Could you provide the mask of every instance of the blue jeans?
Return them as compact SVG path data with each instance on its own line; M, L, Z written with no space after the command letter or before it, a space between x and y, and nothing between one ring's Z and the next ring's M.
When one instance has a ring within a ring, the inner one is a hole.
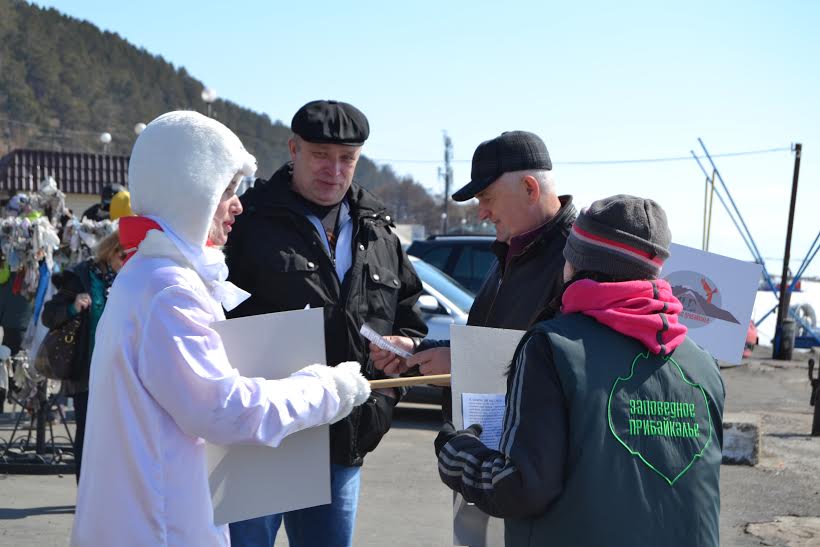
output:
M331 504L324 505L251 519L229 524L232 547L272 547L279 528L283 520L290 547L350 547L352 543L360 486L361 467L350 467L331 464Z

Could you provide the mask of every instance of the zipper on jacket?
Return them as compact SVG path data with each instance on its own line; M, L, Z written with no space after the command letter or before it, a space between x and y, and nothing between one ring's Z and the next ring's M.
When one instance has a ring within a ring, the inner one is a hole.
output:
M495 304L502 287L507 274L514 262L518 261L520 257L524 257L535 245L544 243L542 239L539 239L524 248L521 253L512 257L508 265L505 265L502 275L497 287L496 292L486 316L485 321L491 316ZM499 268L501 267L499 260Z
M507 274L508 268L505 267L501 277L499 280L493 299L490 306L484 319L485 325L491 316L498 296L500 292L505 278ZM499 263L499 268L501 267Z
M522 250L520 254L514 256L510 259L509 264L505 264L501 278L499 280L494 297L492 301L486 317L485 318L485 322L491 316L498 296L502 288L505 279L514 262L517 262L519 258L525 255L537 242L533 242ZM501 268L501 262L499 259L499 268Z

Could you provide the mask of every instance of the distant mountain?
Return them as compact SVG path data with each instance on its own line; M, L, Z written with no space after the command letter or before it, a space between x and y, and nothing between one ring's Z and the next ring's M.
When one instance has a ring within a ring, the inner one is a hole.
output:
M91 23L66 16L53 9L44 9L19 0L0 0L0 155L12 148L39 148L73 151L100 151L99 134L104 131L111 133L112 141L108 149L111 154L129 154L135 138L133 127L137 122L148 122L160 114L175 109L204 110L206 106L201 99L203 84L182 68L131 44L115 33L104 32ZM401 178L388 166L380 166L363 156L357 167L356 180L384 199L397 221L424 224L429 231L437 231L440 221L440 207L421 185L411 178ZM214 116L237 133L259 162L259 176L267 178L288 158L286 143L291 131L285 124L226 100L218 99L212 105ZM467 212L465 208L451 207L451 219L458 220Z
M680 300L685 311L697 314L704 316L738 324L740 323L731 313L710 303L698 292L688 287L682 286L672 286L673 295Z

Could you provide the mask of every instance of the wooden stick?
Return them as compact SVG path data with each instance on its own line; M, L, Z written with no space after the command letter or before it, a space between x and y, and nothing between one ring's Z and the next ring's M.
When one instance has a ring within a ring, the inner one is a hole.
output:
M412 377L405 377L376 380L370 380L369 382L371 389L393 388L398 387L405 387L419 385L428 385L450 386L451 374L443 374L441 375L418 376Z

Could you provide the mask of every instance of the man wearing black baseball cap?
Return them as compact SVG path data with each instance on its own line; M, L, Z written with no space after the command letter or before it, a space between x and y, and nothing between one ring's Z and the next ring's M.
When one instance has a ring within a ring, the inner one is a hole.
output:
M466 201L474 197L478 199L479 218L495 224L497 240L491 246L497 258L474 301L468 317L468 325L525 330L549 311L550 304L558 295L562 286L563 257L562 252L576 214L571 196L558 196L555 190L551 159L543 140L532 132L510 131L482 143L476 149L472 160L471 181L452 195L455 201ZM448 373L450 369L449 341L423 340L413 356L404 361L371 345L371 354L377 367L394 374L419 364L422 374ZM409 339L393 336L390 340L411 351L414 343ZM450 399L444 396L445 414Z
M230 280L253 295L229 315L233 317L309 308L324 308L326 364L333 366L346 361L358 361L369 380L385 376L370 363L366 341L358 332L364 322L382 335L424 336L428 328L413 306L422 292L422 285L393 230L393 222L382 203L352 180L362 147L369 135L369 122L362 112L348 103L322 100L307 103L295 113L291 126L293 137L287 142L291 159L267 181L260 180L241 197L244 212L233 226L226 251ZM351 545L358 501L360 473L364 455L374 449L389 428L398 393L392 390L374 390L369 400L345 419L330 427L331 461L331 504L230 524L232 546L273 545L279 526L284 519L290 547L314 546L343 547Z

